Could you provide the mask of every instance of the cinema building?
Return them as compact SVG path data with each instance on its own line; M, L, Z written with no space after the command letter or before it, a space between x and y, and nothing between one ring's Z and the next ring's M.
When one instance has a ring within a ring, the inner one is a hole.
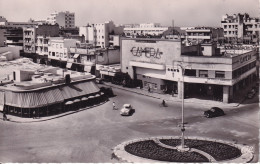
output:
M185 97L198 97L222 101L226 103L231 102L236 94L239 91L252 83L256 77L256 51L252 50L235 50L222 52L217 48L216 44L210 43L185 46L180 39L169 40L161 39L121 38L121 71L129 74L131 78L141 83L144 90L149 88L152 92L165 93L169 93L177 96L181 99L181 94L183 83L184 81L184 93Z

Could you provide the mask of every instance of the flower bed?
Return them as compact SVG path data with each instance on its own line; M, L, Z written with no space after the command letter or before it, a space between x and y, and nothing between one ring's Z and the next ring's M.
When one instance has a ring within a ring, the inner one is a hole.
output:
M185 145L189 146L188 147L197 149L205 152L209 154L218 161L232 159L236 158L240 156L241 156L241 152L238 148L231 146L227 144L220 143L211 141L197 140L186 139L185 141ZM163 144L169 145L174 147L180 145L181 142L180 139L161 139L160 142L165 143Z
M153 141L152 140L148 140L146 141L141 141L129 144L125 146L125 149L128 153L141 157L156 160L162 161L173 162L209 162L209 160L204 156L196 152L180 152L174 149L170 149L162 147L158 145Z

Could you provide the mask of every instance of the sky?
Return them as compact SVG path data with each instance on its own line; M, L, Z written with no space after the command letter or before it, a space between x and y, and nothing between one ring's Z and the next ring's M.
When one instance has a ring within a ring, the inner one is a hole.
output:
M220 26L221 16L227 14L248 13L251 17L258 17L260 12L259 3L260 0L0 0L0 16L4 17L9 21L27 21L31 18L37 20L46 19L53 11L66 11L75 12L75 22L76 26L83 26L88 24L86 23L100 23L111 20L116 24L148 23L159 23L166 26L171 25L173 19L175 26L183 27L194 26L209 26L216 27Z

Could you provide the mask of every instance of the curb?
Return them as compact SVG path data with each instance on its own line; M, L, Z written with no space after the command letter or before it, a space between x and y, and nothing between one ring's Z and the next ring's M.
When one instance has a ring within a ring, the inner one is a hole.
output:
M119 89L127 91L138 94L143 95L157 99L163 99L157 96L155 96L148 94L146 94L141 92L135 91L130 88L128 89L124 89L126 88L115 85L112 84L112 85L108 83L104 83L102 84L110 87L113 87ZM243 100L238 103L229 103L225 104L223 103L220 105L226 105L232 107L230 106L234 107L237 107L241 105L241 103L246 99L244 98ZM185 103L193 103L195 102L187 99L186 98ZM176 98L174 101L177 102L181 102L182 100ZM203 104L206 105L210 105L208 102L207 104ZM206 102L202 102L200 103L204 103ZM170 101L172 100L167 100Z
M125 146L132 143L140 141L150 140L169 139L179 139L179 137L175 136L176 137L170 136L162 136L160 137L153 137L145 138L135 139L128 141L126 141L116 146L113 150L113 152L118 159L122 161L120 162L126 161L129 163L155 163L164 162L166 161L161 161L144 158L133 155L125 151ZM211 155L206 158L208 158L210 162L222 162L231 163L229 162L236 163L247 163L253 160L254 154L253 156L254 151L250 149L250 147L239 144L237 144L222 140L218 140L210 138L198 137L188 137L185 139L203 140L216 142L225 144L238 148L241 152L241 156L238 157L238 158L226 160L218 161L210 161L212 160L208 157L211 157Z

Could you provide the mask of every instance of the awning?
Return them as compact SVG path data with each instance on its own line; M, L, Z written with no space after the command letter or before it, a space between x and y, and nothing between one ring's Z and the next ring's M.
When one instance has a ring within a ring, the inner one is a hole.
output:
M72 101L68 101L64 104L66 105L70 105L74 103Z
M25 108L33 108L47 106L47 105L59 103L64 101L64 99L61 93L57 87L56 89L52 89L36 91L32 92L18 92L6 91L5 94L5 104L8 105L16 107Z
M71 99L88 95L96 93L100 91L100 90L94 81L87 81L85 82L73 83L66 85L59 86L56 88L51 88L34 91L24 92L5 91L3 96L3 92L0 92L0 100L1 104L4 104L16 107L25 108L35 108L40 107L47 106L51 104L55 104L60 103L65 101L63 100Z
M80 102L80 99L76 99L72 101L75 103Z
M84 66L84 71L89 72L90 74L92 66Z
M95 95L96 99L97 98L101 96L98 94Z
M79 54L76 54L72 57L74 58L78 58L79 56Z
M82 99L81 97L81 101L85 101L89 99L87 97L83 97Z
M71 68L73 63L67 63L66 68Z
M67 85L60 86L59 88L64 99L69 99L84 96L92 94L100 91L100 90L96 84L95 85L94 81L85 81L87 82L74 83Z

